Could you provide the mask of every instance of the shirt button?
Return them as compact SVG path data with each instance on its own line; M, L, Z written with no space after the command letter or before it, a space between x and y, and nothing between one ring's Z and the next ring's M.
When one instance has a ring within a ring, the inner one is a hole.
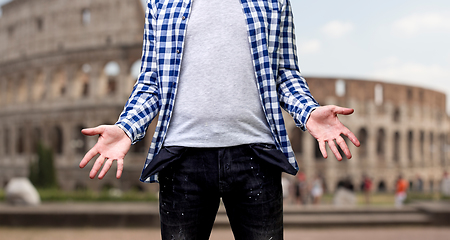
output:
M187 18L184 16L182 16L182 20L185 20Z
M180 52L180 50L175 51L177 52L178 55Z

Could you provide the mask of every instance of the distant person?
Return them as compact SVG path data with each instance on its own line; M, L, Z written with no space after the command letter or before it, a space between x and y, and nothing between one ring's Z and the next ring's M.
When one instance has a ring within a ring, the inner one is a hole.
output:
M354 185L350 176L349 176L345 178L343 186L344 188L351 192L354 192L355 190L355 189Z
M338 160L343 159L337 148L338 144L348 159L352 156L342 134L357 146L361 145L355 135L339 121L338 114L350 115L354 110L335 106L320 106L312 96L306 83L300 72L297 61L293 17L289 0L164 0L147 0L147 6L141 72L123 111L115 125L101 126L81 131L87 135L99 135L98 143L81 160L80 167L84 167L99 153L89 177L94 178L103 166L98 178L103 178L115 159L118 165L116 177L121 178L124 159L131 145L143 139L150 122L158 115L158 121L155 133L140 180L144 182L159 182L160 215L162 239L209 239L221 198L224 204L232 229L236 239L283 239L283 221L281 172L296 174L298 167L287 134L283 119L282 108L292 115L298 127L309 132L317 139L322 155L327 158L327 144Z
M366 175L364 175L363 178L362 190L364 194L365 198L365 202L366 204L370 204L372 187L373 184L371 178Z
M397 208L401 208L402 207L407 196L408 182L400 175L397 180L396 185L395 201L395 205Z
M323 182L321 178L318 176L317 175L313 181L312 180L311 191L311 195L313 199L313 204L318 205L316 204L320 204L322 196L323 196L324 192Z
M291 197L290 189L291 189L293 184L289 178L284 175L286 174L282 174L282 180L283 198L284 202L290 201L289 200L292 196Z
M297 204L307 204L308 192L308 185L306 175L303 171L299 171L296 176L297 182L296 193Z
M344 179L339 181L337 185L335 193L334 192L333 203L334 205L339 207L344 206L355 206L357 202L356 196L354 192L354 186L350 177L349 176Z
M443 175L443 177L441 183L441 192L443 196L449 197L450 195L450 177L448 172L446 170Z

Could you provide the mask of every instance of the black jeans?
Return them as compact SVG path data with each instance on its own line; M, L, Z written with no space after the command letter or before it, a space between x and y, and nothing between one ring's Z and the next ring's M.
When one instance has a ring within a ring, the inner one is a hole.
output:
M190 240L197 239L201 240L209 238L213 226L220 202L220 197L223 200L235 239L240 240L264 239L276 240L283 239L283 215L281 177L281 170L262 160L256 155L249 144L240 146L223 148L188 148L183 153L180 159L171 163L159 173L160 191L160 212L162 239L185 239Z

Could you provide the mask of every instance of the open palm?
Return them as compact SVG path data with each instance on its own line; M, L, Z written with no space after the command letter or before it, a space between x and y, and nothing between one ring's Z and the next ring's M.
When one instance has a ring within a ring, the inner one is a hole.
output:
M344 108L332 105L322 106L315 109L311 114L306 124L306 127L312 136L316 138L319 144L320 150L324 158L328 157L326 149L326 142L333 153L339 161L343 159L337 148L337 143L349 160L352 156L351 153L345 141L342 137L342 135L346 136L355 146L359 147L360 143L354 134L346 127L342 124L338 118L338 114L347 115L352 114L355 110L348 108Z
M93 148L88 151L81 161L79 167L84 168L88 163L88 162L98 154L100 155L95 162L90 173L90 178L94 178L104 163L102 170L98 176L99 179L102 179L111 167L114 160L117 160L117 169L116 178L120 178L123 170L124 158L131 146L131 141L124 131L117 126L113 125L103 125L95 128L83 129L82 133L89 136L99 135L98 141Z

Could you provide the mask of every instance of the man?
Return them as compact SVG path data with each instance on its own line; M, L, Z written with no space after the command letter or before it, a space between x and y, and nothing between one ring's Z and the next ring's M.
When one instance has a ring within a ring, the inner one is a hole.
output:
M396 208L400 208L404 205L403 204L407 197L408 182L401 176L403 175L399 175L399 176L396 183L395 203Z
M118 121L114 126L103 126L82 130L85 135L100 135L98 142L85 156L79 166L84 167L95 155L100 154L89 175L93 179L104 164L98 178L102 179L113 163L117 159L117 179L121 176L124 158L131 144L142 139L151 120L159 113L158 123L141 178L143 182L160 182L160 209L162 239L208 239L210 234L220 201L223 200L236 239L283 239L281 171L295 174L298 169L287 135L282 116L281 106L291 114L299 127L310 132L318 141L323 156L327 158L326 141L338 160L342 159L334 142L340 146L349 159L351 154L341 134L346 136L359 147L358 139L337 119L337 114L351 114L354 110L332 106L320 107L310 94L307 84L300 74L297 62L292 14L289 0L149 0L146 16L141 73Z
M441 183L441 191L442 195L446 197L450 196L450 177L448 172L446 171L444 171L443 177Z

